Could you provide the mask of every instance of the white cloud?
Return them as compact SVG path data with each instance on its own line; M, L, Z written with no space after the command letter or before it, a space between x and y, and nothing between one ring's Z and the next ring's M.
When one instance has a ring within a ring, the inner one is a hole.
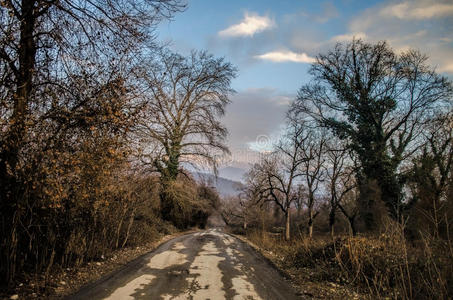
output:
M449 0L425 0L397 1L389 1L383 5L377 5L368 9L358 17L354 18L350 25L351 29L357 31L366 31L369 29L375 29L375 26L388 26L398 21L413 21L434 20L453 16L453 3Z
M453 16L453 3L434 3L431 1L421 0L416 1L407 1L400 3L386 6L381 9L380 14L383 17L395 17L401 19L405 19L409 20L413 19L418 20L424 19L439 18L444 17Z
M364 33L362 32L358 32L356 33L352 33L339 35L332 37L332 39L331 40L335 42L348 42L353 40L353 38L358 39L366 39L367 37L368 36Z
M255 56L255 58L272 61L273 62L290 62L307 63L311 63L315 62L315 58L309 56L305 53L297 53L290 51L272 51L274 52L269 52L264 54Z
M437 66L437 71L453 74L453 67L451 58L453 54L453 46L450 41L453 41L453 23L445 18L449 16L453 16L453 4L450 0L446 1L438 0L418 0L408 1L390 0L382 4L378 4L369 8L352 18L348 26L349 32L355 33L360 32L366 34L366 40L372 42L386 40L398 54L409 49L416 49L429 56L429 63L433 66Z
M256 33L258 33L271 28L275 26L275 22L267 16L261 16L254 14L245 13L244 18L240 23L231 26L217 33L221 36L228 37L233 36L231 37L240 36L252 36Z

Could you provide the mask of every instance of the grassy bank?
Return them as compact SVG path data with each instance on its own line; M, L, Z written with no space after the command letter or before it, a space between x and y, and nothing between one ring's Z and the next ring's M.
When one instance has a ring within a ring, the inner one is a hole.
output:
M371 236L348 237L348 236L337 237L333 240L328 236L309 239L303 236L296 237L290 241L285 241L282 236L253 230L247 232L244 237L259 248L262 253L292 278L303 294L314 298L337 299L451 299L453 295L453 243L449 240L444 240L428 236L424 236L421 240L409 242L405 239L402 227L393 223L385 232Z

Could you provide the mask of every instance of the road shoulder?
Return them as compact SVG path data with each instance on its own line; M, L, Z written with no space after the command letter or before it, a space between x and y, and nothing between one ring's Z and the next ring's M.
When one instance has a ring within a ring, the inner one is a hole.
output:
M362 299L362 297L354 291L333 282L323 281L324 282L307 280L310 276L310 274L303 274L301 273L309 270L298 270L290 268L286 268L282 260L283 258L276 253L262 248L260 247L244 236L228 233L232 236L245 243L258 253L274 268L284 277L290 282L294 289L301 298L318 299Z

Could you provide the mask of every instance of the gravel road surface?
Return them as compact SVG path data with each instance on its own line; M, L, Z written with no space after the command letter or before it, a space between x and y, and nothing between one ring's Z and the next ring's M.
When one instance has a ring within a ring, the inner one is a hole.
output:
M71 300L80 299L116 299L120 300L135 299L238 299L280 299L284 300L299 299L290 284L264 259L245 243L223 232L219 229L212 229L205 231L184 235L168 241L160 246L154 251L145 255L130 263L123 268L94 283L84 287L77 293L67 298Z

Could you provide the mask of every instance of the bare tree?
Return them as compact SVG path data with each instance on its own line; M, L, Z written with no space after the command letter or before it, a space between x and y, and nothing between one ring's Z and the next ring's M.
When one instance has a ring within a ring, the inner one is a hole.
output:
M248 175L251 183L256 189L260 191L260 201L271 201L275 203L285 215L285 239L290 240L290 209L297 193L297 178L303 175L300 170L301 165L312 157L303 157L300 155L302 150L301 148L306 138L306 133L303 126L305 125L290 121L286 135L277 146L276 152L266 157L259 163L254 166Z
M373 216L373 204L379 196L385 202L391 216L398 220L404 206L402 194L402 183L398 169L402 161L412 154L416 138L420 133L423 119L426 114L444 101L451 99L453 89L450 81L445 77L439 75L427 65L427 57L412 49L398 56L384 41L373 44L357 40L344 44L339 44L330 52L318 56L310 71L314 81L300 88L297 99L292 106L292 111L297 114L309 115L321 125L332 130L341 138L347 139L349 144L360 159L361 167L358 177L359 186L363 187L375 182L380 191L367 199L362 199L361 203L366 206L364 218L368 229L372 229L375 223ZM363 192L361 197L367 195Z
M308 133L307 138L302 141L299 151L302 162L299 171L302 176L303 183L306 187L307 197L306 202L308 217L308 234L311 239L313 232L313 223L320 211L315 211L315 205L317 200L316 195L319 190L321 182L324 180L325 174L324 165L325 161L326 141L325 135L319 131L311 129Z
M229 95L234 92L230 87L231 81L236 76L236 70L231 64L204 52L193 51L187 58L178 54L162 51L158 58L147 65L142 76L147 89L144 93L146 104L143 114L144 121L139 127L139 134L148 144L145 149L144 157L147 163L151 163L161 174L164 180L173 180L178 176L180 161L193 161L200 158L215 167L216 166L215 153L229 153L224 141L228 132L219 119L224 113L225 106L229 103Z
M302 182L297 184L294 202L297 212L297 217L300 218L301 216L303 207L304 207L306 195L307 194L305 185Z
M359 212L358 202L357 187L352 189L347 193L342 196L341 202L337 202L337 206L348 221L351 235L356 237L357 231L356 220L358 216Z
M136 133L142 142L140 157L142 161L160 174L163 187L162 198L162 212L165 219L172 209L172 201L165 194L166 184L175 180L180 172L180 165L181 161L192 162L198 160L206 162L216 170L216 154L230 152L224 142L228 131L219 120L229 102L229 95L234 92L230 87L231 81L236 76L236 69L222 58L215 58L211 55L203 51L199 52L194 51L187 57L163 49L155 59L143 63L144 67L138 75L143 84L144 108L142 112L142 121L137 127Z
M349 152L344 143L334 137L330 137L327 143L325 171L329 194L329 227L332 238L334 237L334 227L336 219L336 213L342 204L342 202L346 195L355 187L354 174L354 169L351 165L350 161Z
M224 201L221 213L222 217L227 225L231 226L239 223L242 224L243 230L247 230L249 224L255 217L256 213L256 209L259 203L258 198L258 191L253 189L253 187L249 185L250 186L244 186L239 194Z

